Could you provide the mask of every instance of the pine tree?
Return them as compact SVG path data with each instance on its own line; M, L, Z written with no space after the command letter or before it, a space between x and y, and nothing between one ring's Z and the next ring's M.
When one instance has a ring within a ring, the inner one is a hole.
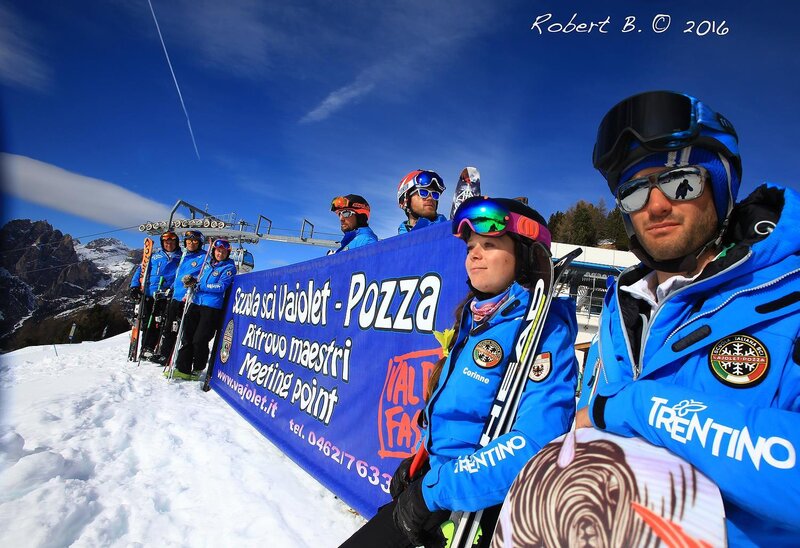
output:
M621 211L617 207L608 212L606 220L606 239L612 240L615 249L627 251L629 250L629 238L626 232Z

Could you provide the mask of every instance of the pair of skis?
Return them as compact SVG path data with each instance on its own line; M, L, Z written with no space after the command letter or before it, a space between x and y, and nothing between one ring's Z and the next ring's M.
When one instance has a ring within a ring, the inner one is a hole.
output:
M142 310L143 312L146 296L146 291L150 275L150 260L153 248L153 240L145 237L139 279L141 291L141 295L136 313L136 318L131 333L128 358L129 361L138 361L139 346L139 342L142 324Z
M498 437L511 431L523 392L535 359L541 336L553 296L559 280L572 261L583 251L579 248L574 250L553 264L548 253L543 246L537 243L534 249L541 257L537 264L548 265L544 273L530 288L530 299L524 320L525 324L516 341L513 355L504 374L500 387L491 408L478 444L481 449ZM453 511L450 519L454 526L453 535L448 544L447 548L467 548L474 545L483 510L473 512Z

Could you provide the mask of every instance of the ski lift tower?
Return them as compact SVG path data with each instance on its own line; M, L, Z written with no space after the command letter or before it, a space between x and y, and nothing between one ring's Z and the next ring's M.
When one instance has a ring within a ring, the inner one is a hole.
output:
M223 238L233 243L237 243L238 247L232 249L231 258L235 261L239 272L251 272L254 267L253 255L244 248L242 244L257 244L262 240L313 246L335 249L339 246L338 242L333 240L314 238L314 225L304 218L298 236L272 234L272 220L260 214L257 224L253 225L243 220L235 221L235 214L216 216L211 215L205 210L179 199L172 209L168 220L147 222L140 225L138 229L151 235L157 235L167 230L192 229L201 229L205 235L213 239ZM182 205L188 212L189 217L177 218L176 213Z

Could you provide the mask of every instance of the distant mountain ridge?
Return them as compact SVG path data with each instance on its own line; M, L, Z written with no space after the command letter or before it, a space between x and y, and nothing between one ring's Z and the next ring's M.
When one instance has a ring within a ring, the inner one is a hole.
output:
M129 329L127 318L130 307L126 294L133 268L141 259L141 250L131 250L119 240L112 238L100 238L84 244L54 228L47 221L12 220L0 228L0 291L10 297L0 304L0 351L7 351L31 345L67 342L72 322L77 324L75 340L96 340L106 331L107 337Z

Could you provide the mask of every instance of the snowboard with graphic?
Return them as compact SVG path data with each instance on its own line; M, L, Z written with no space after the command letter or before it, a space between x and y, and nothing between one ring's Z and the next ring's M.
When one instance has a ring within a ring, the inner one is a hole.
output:
M538 546L585 546L712 547L726 546L725 512L719 490L714 483L687 462L663 448L657 447L639 438L625 438L590 428L585 428L564 435L549 443L525 465L513 483L502 507L491 546L495 548Z

